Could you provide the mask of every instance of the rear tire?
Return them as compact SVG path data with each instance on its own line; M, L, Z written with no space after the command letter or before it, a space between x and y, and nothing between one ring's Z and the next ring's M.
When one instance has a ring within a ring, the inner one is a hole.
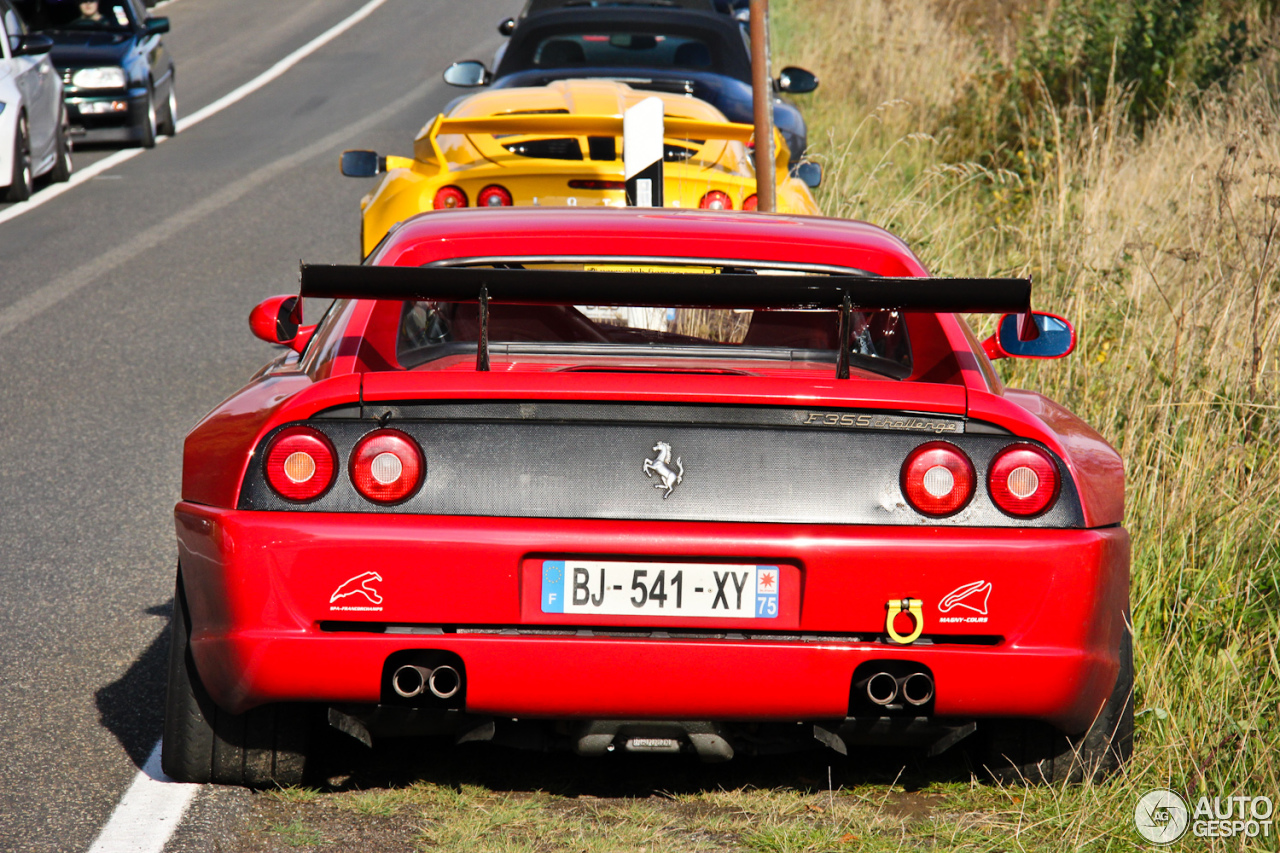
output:
M30 146L30 139L26 117L22 115L18 120L17 130L15 134L14 151L11 180L3 198L4 202L20 202L29 199L34 190L34 177Z
M158 112L155 99L154 87L149 87L147 92L146 109L139 143L142 148L154 148L157 143L158 123Z
M978 745L982 752L980 762L996 781L1003 784L1055 784L1099 781L1120 769L1132 757L1134 724L1132 636L1126 623L1119 651L1120 669L1111 695L1088 731L1078 737L1069 737L1040 721L1014 720L1000 722Z
M171 75L164 113L164 119L157 124L158 133L171 137L177 134L176 126L178 111L175 83Z
M69 126L64 109L60 120L57 140L56 159L54 166L50 173L50 181L58 183L65 182L70 179L74 168L71 155L72 145Z
M189 647L189 617L180 575L174 599L161 768L175 781L264 787L302 785L307 776L308 745L316 717L312 706L296 704L264 705L242 714L230 714L213 703L200 680Z

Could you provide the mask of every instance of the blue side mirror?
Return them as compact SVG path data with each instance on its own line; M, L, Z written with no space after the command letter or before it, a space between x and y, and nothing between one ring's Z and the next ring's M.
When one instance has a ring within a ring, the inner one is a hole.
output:
M340 170L343 175L349 177L373 177L385 171L386 167L385 158L379 156L376 152L364 150L347 150L342 153L340 161Z
M796 165L792 172L793 175L801 180L804 184L810 188L815 188L820 185L823 175L823 171L820 164L806 161Z
M996 333L983 343L984 350L991 359L1007 357L1050 359L1065 357L1074 350L1076 343L1076 333L1071 324L1063 318L1056 315L1032 311L1031 318L1034 323L1032 334L1019 335L1019 319L1024 315L1006 314L1001 317Z
M816 75L809 71L799 67L789 66L783 68L775 85L779 91L795 94L802 94L814 91L818 86L819 81Z
M459 62L455 62L446 69L443 74L444 81L450 85L467 88L486 86L492 79L492 75L483 63L475 60L467 60Z

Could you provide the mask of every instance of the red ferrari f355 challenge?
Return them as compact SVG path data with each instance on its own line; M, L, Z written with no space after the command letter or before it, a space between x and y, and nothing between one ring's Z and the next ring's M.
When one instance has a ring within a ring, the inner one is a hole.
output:
M990 363L1001 357L1056 358L1071 352L1076 335L1068 320L1032 310L1027 279L935 279L899 239L866 223L768 214L678 210L548 208L441 211L406 220L360 266L302 266L300 293L266 300L249 317L255 334L285 349L188 434L176 521L179 555L162 767L175 780L251 785L288 784L304 780L319 732L334 728L365 742L421 734L591 755L628 752L688 753L707 761L811 747L853 752L862 744L904 744L932 754L960 747L996 779L1059 783L1107 774L1130 756L1132 737L1129 565L1121 458L1094 430L1044 395L1005 387ZM962 314L1001 314L990 339L977 338ZM334 300L317 325L302 325L302 297Z

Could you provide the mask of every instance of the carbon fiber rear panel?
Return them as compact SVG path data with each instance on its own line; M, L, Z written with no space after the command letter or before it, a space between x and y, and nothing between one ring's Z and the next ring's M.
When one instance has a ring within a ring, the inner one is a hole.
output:
M1037 519L1013 519L1000 512L989 499L985 487L988 464L998 451L1018 439L1008 435L965 434L963 420L928 415L773 408L630 406L586 404L457 403L438 405L418 404L376 409L387 425L415 437L425 453L427 472L422 489L398 506L379 506L361 498L352 485L345 466L358 438L380 426L378 420L355 417L356 411L332 411L307 422L328 435L338 451L340 470L332 489L315 501L302 505L279 497L264 481L260 446L252 459L238 508L250 510L399 513L475 516L687 521L1082 528L1083 518L1075 488L1059 459L1063 494L1051 510ZM951 518L924 517L906 505L898 485L902 463L913 447L940 438L955 443L970 456L979 481L972 503ZM657 442L668 443L683 475L667 497L656 476L645 476L644 461L655 459Z

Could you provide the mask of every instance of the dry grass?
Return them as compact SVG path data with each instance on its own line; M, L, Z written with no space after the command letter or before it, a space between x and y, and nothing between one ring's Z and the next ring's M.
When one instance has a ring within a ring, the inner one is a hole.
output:
M1045 390L1093 424L1122 451L1129 469L1127 525L1134 539L1132 604L1137 639L1139 740L1129 777L1112 786L1064 792L1058 821L1066 831L1050 847L1092 846L1093 829L1133 806L1135 792L1161 783L1193 793L1271 795L1279 793L1278 750L1280 548L1275 544L1280 521L1280 145L1275 75L1255 68L1237 90L1158 121L1139 140L1112 103L1067 132L1064 117L1042 107L1018 156L1036 164L1017 175L974 165L994 161L980 148L966 152L971 163L946 161L948 101L972 79L978 40L956 21L966 17L964 4L941 6L862 0L856 3L785 0L775 5L781 32L776 48L791 60L820 69L824 85L810 114L814 154L827 162L829 178L819 198L828 213L882 223L906 239L937 274L1016 274L1034 277L1038 306L1069 315L1081 333L1080 349L1064 363L1001 363L1008 382ZM869 64L895 65L915 57L903 28L907 20L931 53L948 60L864 73ZM856 37L862 45L894 45L892 51L857 54L836 45Z
M774 0L776 54L820 73L823 88L804 101L814 153L828 168L820 200L829 214L872 221L896 231L939 274L1031 274L1039 307L1067 314L1081 331L1080 349L1065 362L998 364L1010 384L1039 388L1081 414L1121 450L1128 469L1127 526L1134 540L1132 602L1136 642L1138 730L1135 757L1123 776L1099 785L1031 789L991 787L970 778L965 767L909 769L860 756L829 778L824 756L798 756L779 763L737 761L718 770L670 764L604 765L569 757L451 754L414 760L402 779L359 780L350 792L270 795L257 850L285 850L320 839L314 849L351 849L343 829L352 816L409 832L422 850L643 851L1129 850L1139 845L1131 814L1140 794L1163 785L1194 795L1280 795L1280 614L1280 176L1280 91L1275 73L1256 69L1235 92L1157 121L1138 139L1114 105L1071 121L1043 107L1025 127L1022 167L998 172L975 164L998 161L979 147L956 154L952 106L984 68L976 31L1006 53L1019 15L1033 14L1038 4L999 0L905 3L898 0ZM1218 850L1275 849L1273 836L1254 840L1194 839L1182 846ZM365 850L404 849L402 840L377 844L366 834ZM273 816L277 800L289 819Z

